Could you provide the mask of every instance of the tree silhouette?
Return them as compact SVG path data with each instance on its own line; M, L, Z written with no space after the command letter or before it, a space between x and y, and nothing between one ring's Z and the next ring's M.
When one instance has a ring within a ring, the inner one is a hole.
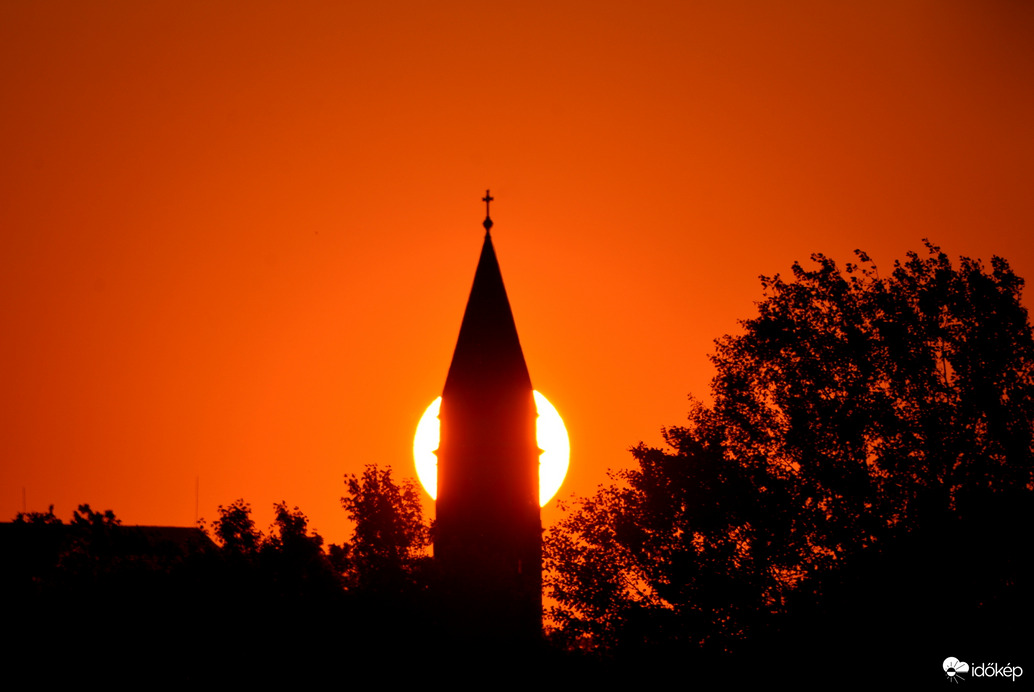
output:
M913 253L883 280L864 253L858 253L863 265L848 265L846 278L829 259L817 254L818 270L806 271L795 263L793 284L777 277L762 279L768 293L756 319L744 321L745 335L720 339L714 361L719 373L714 382L715 412L727 429L725 445L745 463L764 466L769 474L793 480L794 501L805 510L813 561L832 561L840 554L867 546L890 528L908 528L951 515L964 516L980 511L989 499L1030 490L1031 480L1034 344L1020 293L1023 283L1001 258L993 258L990 273L979 262L963 257L957 269L938 248L928 243L928 258Z
M959 564L943 570L954 539L984 540L1002 557L1028 520L1034 486L1034 339L1020 296L1023 281L997 256L987 271L981 262L962 257L957 267L929 242L926 258L912 252L884 278L864 253L842 273L831 259L816 254L814 270L793 264L793 282L762 276L765 295L755 318L742 321L743 333L718 339L711 407L694 402L687 425L665 429L666 450L637 445L632 451L638 467L614 475L614 483L583 501L549 534L546 546L547 583L557 603L552 616L563 635L583 645L609 649L690 644L697 651L743 649L743 641L760 630L798 634L834 604L862 616L861 608L912 609L926 626L965 615L977 618L989 608L1014 606L1031 573L1021 562L998 556L977 568ZM818 628L811 636L828 638L829 630Z
M275 520L269 536L260 548L260 565L281 598L310 601L321 599L326 603L336 597L341 588L340 581L328 556L323 550L324 539L317 533L309 531L307 516L296 507L289 510L285 502L274 504Z
M242 499L238 499L227 507L220 505L218 508L219 518L213 522L213 531L226 553L243 556L252 554L258 551L262 544L264 539L262 532L257 529L251 516L251 506Z
M13 522L20 524L43 525L61 525L62 521L54 514L54 505L50 504L47 512L18 512Z
M355 525L352 543L345 549L338 548L335 552L336 558L346 566L352 586L376 590L400 588L404 584L410 584L425 558L430 539L429 527L424 523L419 493L412 479L405 479L399 484L393 480L390 466L382 469L375 465L367 465L360 477L351 474L344 476L348 495L341 498L342 505Z
M332 599L342 587L330 559L323 551L323 538L316 532L310 532L306 515L297 507L289 509L286 502L274 503L275 518L267 536L257 529L251 515L251 505L240 499L226 507L219 506L219 518L213 522L213 530L221 545L217 555L200 556L207 559L206 569L221 579L226 601L238 601L248 608L254 608L254 601L276 601L297 605L297 601L318 598Z

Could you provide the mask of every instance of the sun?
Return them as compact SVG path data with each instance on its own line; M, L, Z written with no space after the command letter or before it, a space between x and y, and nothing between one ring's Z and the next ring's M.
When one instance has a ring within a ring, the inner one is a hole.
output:
M544 506L557 493L565 478L569 465L570 448L568 435L562 419L554 406L539 391L533 391L538 413L536 435L538 447L544 451L540 456L539 488L540 506ZM434 500L437 493L437 459L434 452L439 447L440 433L438 416L441 404L440 396L428 406L419 422L414 439L413 452L417 473L423 487Z

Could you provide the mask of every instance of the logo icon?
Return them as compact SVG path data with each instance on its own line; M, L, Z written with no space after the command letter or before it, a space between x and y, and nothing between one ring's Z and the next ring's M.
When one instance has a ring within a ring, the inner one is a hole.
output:
M952 682L958 682L965 679L960 675L963 673L968 673L970 669L968 664L960 661L954 657L948 657L943 662L942 667L946 674L948 680Z

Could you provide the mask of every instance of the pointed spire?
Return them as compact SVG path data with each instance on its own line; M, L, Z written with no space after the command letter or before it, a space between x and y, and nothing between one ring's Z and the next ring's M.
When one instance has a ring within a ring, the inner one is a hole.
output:
M445 386L445 393L468 390L482 392L492 390L492 384L531 389L531 383L489 230L492 225L487 206L493 200L486 190L486 203L485 238Z
M490 190L486 189L486 196L482 199L486 204L486 217L483 223L483 225L486 231L486 236L490 233L490 229L494 225L490 217L490 202L495 200L490 196Z

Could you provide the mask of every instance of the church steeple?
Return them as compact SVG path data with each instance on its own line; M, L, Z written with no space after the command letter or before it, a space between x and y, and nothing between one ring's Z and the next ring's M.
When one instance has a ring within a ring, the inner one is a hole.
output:
M442 397L458 396L497 396L499 386L532 390L531 383L490 233L486 232L479 260ZM491 227L491 219L487 217L483 225Z
M454 616L463 620L463 627L495 638L531 640L541 634L541 524L538 499L539 452L535 436L536 413L531 382L490 234L492 223L487 206L493 200L486 191L486 231L479 261L442 395L436 512L435 554Z

